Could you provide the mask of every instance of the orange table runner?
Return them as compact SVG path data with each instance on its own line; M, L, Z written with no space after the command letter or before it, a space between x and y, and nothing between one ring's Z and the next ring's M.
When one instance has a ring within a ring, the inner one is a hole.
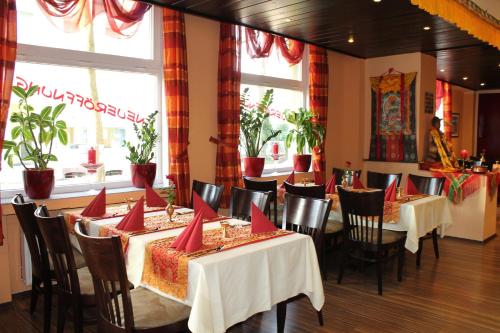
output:
M120 204L122 205L108 206L106 208L106 212L103 216L97 217L85 217L80 215L83 209L83 208L79 209L69 210L64 212L64 216L66 224L70 233L74 233L74 226L79 218L85 223L92 221L105 219L109 218L125 216L129 211L127 204ZM165 210L165 207L150 207L144 204L144 212L155 212Z
M185 299L187 295L188 279L188 264L191 259L201 257L207 255L266 240L291 234L294 232L283 230L277 230L273 232L257 234L251 234L251 226L228 228L226 238L222 238L222 229L207 230L203 232L203 245L201 249L192 253L188 253L168 247L177 237L171 237L151 242L146 246L144 270L143 271L142 282L146 284L181 300Z
M194 218L194 213L189 213L185 214L175 215L172 218L172 222L170 222L169 218L166 214L144 217L144 229L133 231L118 230L114 224L103 225L99 227L99 237L108 237L116 235L120 236L124 253L127 250L130 237L150 233L186 227ZM229 218L225 216L220 216L216 218L203 220L203 223L209 223L227 219Z
M403 195L395 201L391 202L385 201L384 204L384 223L398 223L400 218L400 208L402 204L412 201L424 198L430 196L426 194L418 194L416 195ZM332 199L332 210L338 210L340 207L339 197L338 194L328 194L326 197Z

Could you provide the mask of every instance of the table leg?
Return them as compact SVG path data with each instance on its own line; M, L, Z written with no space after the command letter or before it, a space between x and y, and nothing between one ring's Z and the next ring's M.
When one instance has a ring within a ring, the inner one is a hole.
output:
M284 301L277 304L277 332L279 333L283 333L284 331L285 326L286 312L287 303L288 302Z

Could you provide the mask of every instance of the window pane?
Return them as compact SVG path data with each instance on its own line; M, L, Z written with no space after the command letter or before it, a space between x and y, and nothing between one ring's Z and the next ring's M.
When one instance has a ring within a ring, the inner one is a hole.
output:
M118 38L110 32L105 12L100 14L93 20L93 29L90 29L91 25L82 28L77 32L64 32L61 28L54 26L53 21L58 24L62 22L59 18L50 18L46 16L35 0L24 0L22 1L17 1L18 23L18 42L24 44L91 52L147 59L152 59L153 54L152 27L152 10L148 11L141 22L136 26L130 28L131 32L137 30L135 34L129 38Z
M87 161L87 153L90 147L95 147L98 151L98 162L102 162L107 173L106 181L128 181L130 177L130 162L125 158L127 151L122 145L123 140L130 140L135 142L134 123L140 124L147 114L160 109L157 100L157 77L147 74L46 65L17 62L14 84L25 88L31 85L40 85L38 93L30 99L30 103L38 113L46 105L54 106L60 103L67 103L66 108L61 115L61 119L67 121L69 141L67 147L54 140L53 151L60 160L49 164L56 171L56 185L88 183L89 177L67 178L72 172L86 174L86 170L80 165ZM4 164L0 177L2 190L22 187L22 167L17 160L16 168L11 168ZM18 96L12 95L10 114L18 109ZM12 125L9 121L7 125L6 139L10 139ZM157 125L161 124L158 118Z
M291 167L293 163L292 157L295 152L294 145L290 149L286 149L284 142L289 129L289 125L284 119L283 115L285 110L294 110L303 106L303 91L272 88L274 92L273 102L269 110L270 115L268 123L264 125L264 138L270 129L277 130L281 130L281 133L271 141L262 149L261 156L266 158L266 168L271 170ZM249 99L251 103L258 103L269 87L241 84L241 91L249 87ZM278 160L273 160L273 146L274 142L278 144L280 156ZM245 157L245 152L243 148L241 156Z
M302 80L302 62L292 66L284 59L274 45L273 46L270 56L266 58L258 58L252 59L247 52L245 35L244 30L246 29L242 29L242 50L241 71L245 73L275 77L300 81Z

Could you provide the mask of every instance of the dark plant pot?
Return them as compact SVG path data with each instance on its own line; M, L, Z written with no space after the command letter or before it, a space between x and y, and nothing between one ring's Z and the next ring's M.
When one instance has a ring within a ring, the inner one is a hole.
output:
M156 175L156 163L150 163L146 164L131 164L131 169L132 183L134 187L141 188L145 188L146 184L152 186L154 182Z
M265 158L257 157L245 157L243 161L244 162L245 176L254 177L260 177L262 174L264 167L265 162Z
M55 182L54 177L54 169L46 169L42 170L38 169L29 169L27 170L23 170L24 189L27 196L32 199L45 199L49 198L52 191L54 187Z
M309 154L305 154L297 155L296 153L293 157L294 167L294 171L303 172L308 172L310 168L311 162L311 155Z

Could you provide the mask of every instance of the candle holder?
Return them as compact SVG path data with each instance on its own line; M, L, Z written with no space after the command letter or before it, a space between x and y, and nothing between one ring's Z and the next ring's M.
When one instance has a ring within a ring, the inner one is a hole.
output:
M174 210L175 212L173 205L170 203L169 202L166 208L166 212L169 217L169 222L173 222L172 217L174 214Z

